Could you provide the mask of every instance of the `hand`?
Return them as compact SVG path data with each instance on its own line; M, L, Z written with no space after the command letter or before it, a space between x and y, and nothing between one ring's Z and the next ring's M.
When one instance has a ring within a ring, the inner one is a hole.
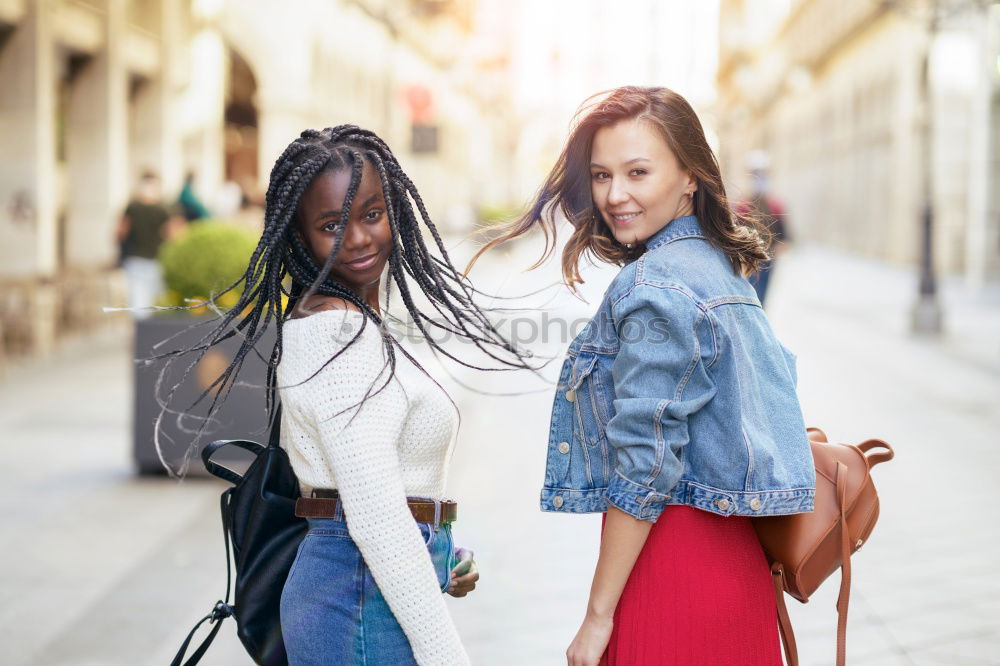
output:
M478 569L474 560L474 555L473 551L463 548L458 548L455 553L459 560L458 564L451 570L451 583L448 590L448 594L457 598L463 597L476 588L476 584L479 579L479 574Z
M609 642L613 627L613 616L603 617L588 615L581 626L566 653L568 666L598 666Z

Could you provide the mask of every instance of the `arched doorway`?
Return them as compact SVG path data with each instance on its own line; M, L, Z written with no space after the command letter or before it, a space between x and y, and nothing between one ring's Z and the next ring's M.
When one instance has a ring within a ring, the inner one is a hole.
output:
M229 46L224 115L225 149L225 182L238 184L244 197L242 204L263 204L262 186L258 181L258 114L256 102L257 86L256 78L247 60L234 49Z

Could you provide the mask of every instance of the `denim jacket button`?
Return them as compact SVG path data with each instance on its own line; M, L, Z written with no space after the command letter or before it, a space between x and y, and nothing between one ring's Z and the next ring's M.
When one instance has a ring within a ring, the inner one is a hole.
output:
M560 453L565 454L569 453L570 449L570 446L568 442L563 441L558 444L558 449Z
M564 500L562 496L555 496L552 500L553 506L558 509L562 507L564 503Z
M576 395L576 391L572 389L568 389L565 394L565 399L570 402L575 402Z
M762 507L762 503L759 497L754 497L749 504L750 508L755 511L759 511Z
M728 499L723 498L715 501L715 503L721 511L727 511L730 507L730 503Z

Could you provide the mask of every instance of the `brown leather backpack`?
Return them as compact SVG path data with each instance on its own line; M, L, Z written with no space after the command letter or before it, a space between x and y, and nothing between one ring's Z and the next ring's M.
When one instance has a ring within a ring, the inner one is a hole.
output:
M825 579L838 569L843 570L838 601L837 666L844 666L846 655L846 628L851 576L850 556L868 540L879 514L879 500L869 470L877 464L893 459L893 448L883 440L871 439L856 446L829 443L825 434L816 427L808 430L816 472L815 510L811 513L756 518L753 522L759 538L770 563L776 596L779 624L789 666L798 666L796 644L784 600L783 591L805 603ZM881 452L868 454L874 449L885 449Z

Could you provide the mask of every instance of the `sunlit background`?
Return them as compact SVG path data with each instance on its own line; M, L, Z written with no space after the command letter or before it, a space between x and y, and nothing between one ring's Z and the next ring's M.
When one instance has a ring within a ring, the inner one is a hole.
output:
M735 203L765 192L786 211L790 241L776 264L767 308L778 334L799 356L800 390L806 417L843 442L881 436L896 444L899 459L875 472L883 498L883 519L871 543L857 556L849 664L1000 664L1000 523L992 513L1000 460L1000 25L1000 4L974 0L291 0L0 0L0 453L0 661L6 664L166 664L191 624L221 595L224 573L216 501L223 486L196 476L182 483L157 477L147 440L149 396L130 364L152 331L125 311L127 288L115 231L144 171L158 174L163 203L173 210L185 183L204 208L200 224L258 233L269 171L276 157L302 129L354 123L379 133L417 184L457 261L475 250L469 234L512 218L536 190L562 146L576 108L590 95L618 85L663 85L686 95L702 120ZM557 664L582 616L600 529L594 519L541 515L538 511L551 385L458 373L452 386L464 417L450 488L465 506L456 533L480 555L484 583L468 600L448 600L475 664ZM521 274L539 254L536 238L487 258L472 276L479 286L518 294L558 281L558 267ZM833 663L833 591L795 609L803 663ZM566 321L590 316L614 270L588 268L583 303L557 290L543 300L548 313ZM247 664L230 629L209 652L205 664ZM208 293L180 293L168 283L158 302L173 305ZM558 357L569 339L530 340ZM518 398L487 397L462 388L470 383Z

